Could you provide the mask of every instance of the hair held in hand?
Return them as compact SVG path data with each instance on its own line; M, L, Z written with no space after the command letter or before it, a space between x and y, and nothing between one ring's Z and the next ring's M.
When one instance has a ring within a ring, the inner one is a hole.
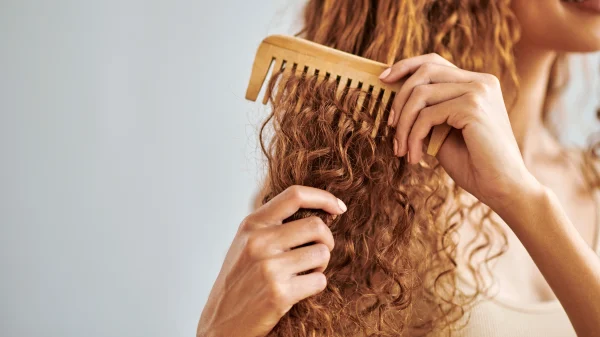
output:
M336 94L337 85L335 77L320 81L317 76L299 71L288 79L281 80L281 73L275 74L268 83L272 112L261 129L261 144L268 161L264 203L292 185L305 185L327 190L345 202L348 207L347 212L334 218L315 210L300 210L291 220L313 215L321 216L331 228L336 244L325 274L329 283L323 292L297 303L268 335L285 337L300 336L379 336L422 335L439 332L448 335L468 317L466 308L486 286L481 280L489 261L503 252L506 238L490 216L491 212L479 203L466 205L461 202L459 189L452 184L434 159L423 160L419 165L408 165L405 159L394 157L391 143L394 130L385 125L389 109L365 91L346 89L341 97ZM359 0L355 1L309 0L305 8L302 37L327 46L389 64L408 57L436 52L463 69L494 74L501 79L503 87L516 92L518 84L512 50L518 38L518 28L507 1L491 1ZM481 210L473 245L460 257L475 284L472 292L464 293L457 284L457 228L477 209ZM449 197L454 199L451 210L444 206ZM501 248L492 245L493 237L500 238Z

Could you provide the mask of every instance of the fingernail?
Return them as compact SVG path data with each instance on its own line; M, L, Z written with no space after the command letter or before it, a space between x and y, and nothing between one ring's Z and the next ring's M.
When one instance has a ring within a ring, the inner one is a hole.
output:
M344 202L339 199L337 199L338 205L340 209L341 209L343 213L344 212L347 210L347 207Z
M393 145L394 155L397 156L398 156L398 146L397 141L395 138L393 141Z
M393 121L395 116L395 112L393 108L390 111L390 113L388 121L388 126L392 124Z
M410 153L411 152L407 151L407 161L410 165L411 162Z
M345 203L344 205L344 202L339 199L338 200L338 206L340 206L340 210L341 208L342 212L345 212L348 208L348 206L347 208Z
M390 74L391 70L391 68L389 68L384 71L383 71L379 77L380 79L384 79L385 78Z

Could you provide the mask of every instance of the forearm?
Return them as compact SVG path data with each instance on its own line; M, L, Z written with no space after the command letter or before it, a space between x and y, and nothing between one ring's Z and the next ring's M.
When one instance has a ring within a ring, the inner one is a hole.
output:
M553 192L544 187L530 189L525 193L520 194L510 206L497 211L515 233L523 244L544 276L567 313L579 337L597 335L600 328L600 260L596 254L583 239L569 220Z

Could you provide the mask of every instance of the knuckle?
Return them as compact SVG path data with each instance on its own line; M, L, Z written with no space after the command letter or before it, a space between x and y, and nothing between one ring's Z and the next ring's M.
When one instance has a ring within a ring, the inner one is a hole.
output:
M415 125L413 128L431 127L433 122L432 121L433 118L435 113L433 107L429 106L422 109L416 121L415 120Z
M404 60L401 60L399 61L394 64L393 63L392 70L398 71L401 70L404 66L405 63Z
M417 85L413 90L413 94L418 98L422 98L428 94L429 92L429 86L425 85Z
M252 257L257 257L263 250L264 245L263 238L255 233L252 233L248 235L248 236L245 248L248 255Z
M323 232L327 226L326 226L324 222L320 217L316 216L312 216L310 217L309 217L307 222L308 230L316 232Z
M475 93L469 93L465 95L465 98L470 105L471 107L475 107L479 105L480 101L479 95Z
M420 68L421 71L425 73L429 73L433 71L436 66L435 63L431 62L425 62Z
M423 119L428 117L432 113L432 109L431 106L424 107L426 108L421 109L419 116L420 118L416 121L418 122Z
M301 200L303 196L303 190L302 186L298 185L292 185L286 189L288 195L291 200Z
M445 60L442 56L437 53L433 52L428 54L428 57L433 60Z
M260 270L261 274L265 280L270 281L275 281L276 279L276 275L277 269L273 261L268 259L267 259L260 262L259 265Z
M476 92L480 92L484 93L487 92L489 87L485 83L481 82L474 82L473 85Z
M246 231L251 229L254 226L255 222L254 218L254 214L250 214L243 219L240 224L239 229L242 230Z
M492 86L495 87L499 87L500 85L500 81L498 77L492 74L488 74L490 73L484 75L484 78L487 84Z
M327 261L330 257L330 253L328 247L324 244L320 243L316 243L312 245L307 249L303 258L313 261Z
M481 113L483 109L481 96L474 93L470 93L466 95L466 97L469 108L468 110L472 113L475 114Z
M283 286L277 282L273 282L268 285L269 300L270 298L271 303L275 309L285 307L288 302L288 296Z
M326 288L327 284L327 279L324 273L316 273L315 276L315 284L316 288L320 291L322 291Z
M329 261L331 254L328 247L324 244L316 244L314 250L315 248L315 257L320 261Z

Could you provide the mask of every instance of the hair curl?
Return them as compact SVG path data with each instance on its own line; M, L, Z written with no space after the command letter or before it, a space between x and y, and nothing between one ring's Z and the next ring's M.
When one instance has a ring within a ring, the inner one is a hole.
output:
M268 91L273 109L260 131L261 147L269 162L263 203L292 185L305 185L328 190L348 204L348 212L335 218L314 210L302 210L286 221L313 215L321 216L331 228L336 243L326 272L328 284L324 292L297 303L280 321L268 336L392 336L426 334L435 331L451 332L461 322L467 307L487 286L483 276L488 273L487 262L502 254L506 248L506 236L491 215L491 211L479 202L465 204L458 187L449 180L434 158L425 159L417 166L408 165L405 159L394 157L391 144L393 131L374 117L380 114L385 121L390 107L381 106L367 93L352 89L337 98L335 78L318 83L317 77L303 73L281 81L278 94L273 93L281 73L277 73L270 79ZM404 58L434 52L439 54L463 69L494 74L501 80L505 95L514 100L518 91L518 80L513 52L519 33L517 22L510 8L510 1L456 0L435 1L425 0L359 0L353 1L309 0L304 11L304 26L299 35L309 40L354 54L390 64ZM477 216L476 235L466 245L465 257L458 257L457 229L472 215ZM467 293L457 285L457 259L461 259L475 284L473 292ZM357 101L363 95L367 109L357 112ZM453 206L449 209L444 206L450 198ZM500 246L491 244L499 238ZM599 175L589 175L597 181Z

